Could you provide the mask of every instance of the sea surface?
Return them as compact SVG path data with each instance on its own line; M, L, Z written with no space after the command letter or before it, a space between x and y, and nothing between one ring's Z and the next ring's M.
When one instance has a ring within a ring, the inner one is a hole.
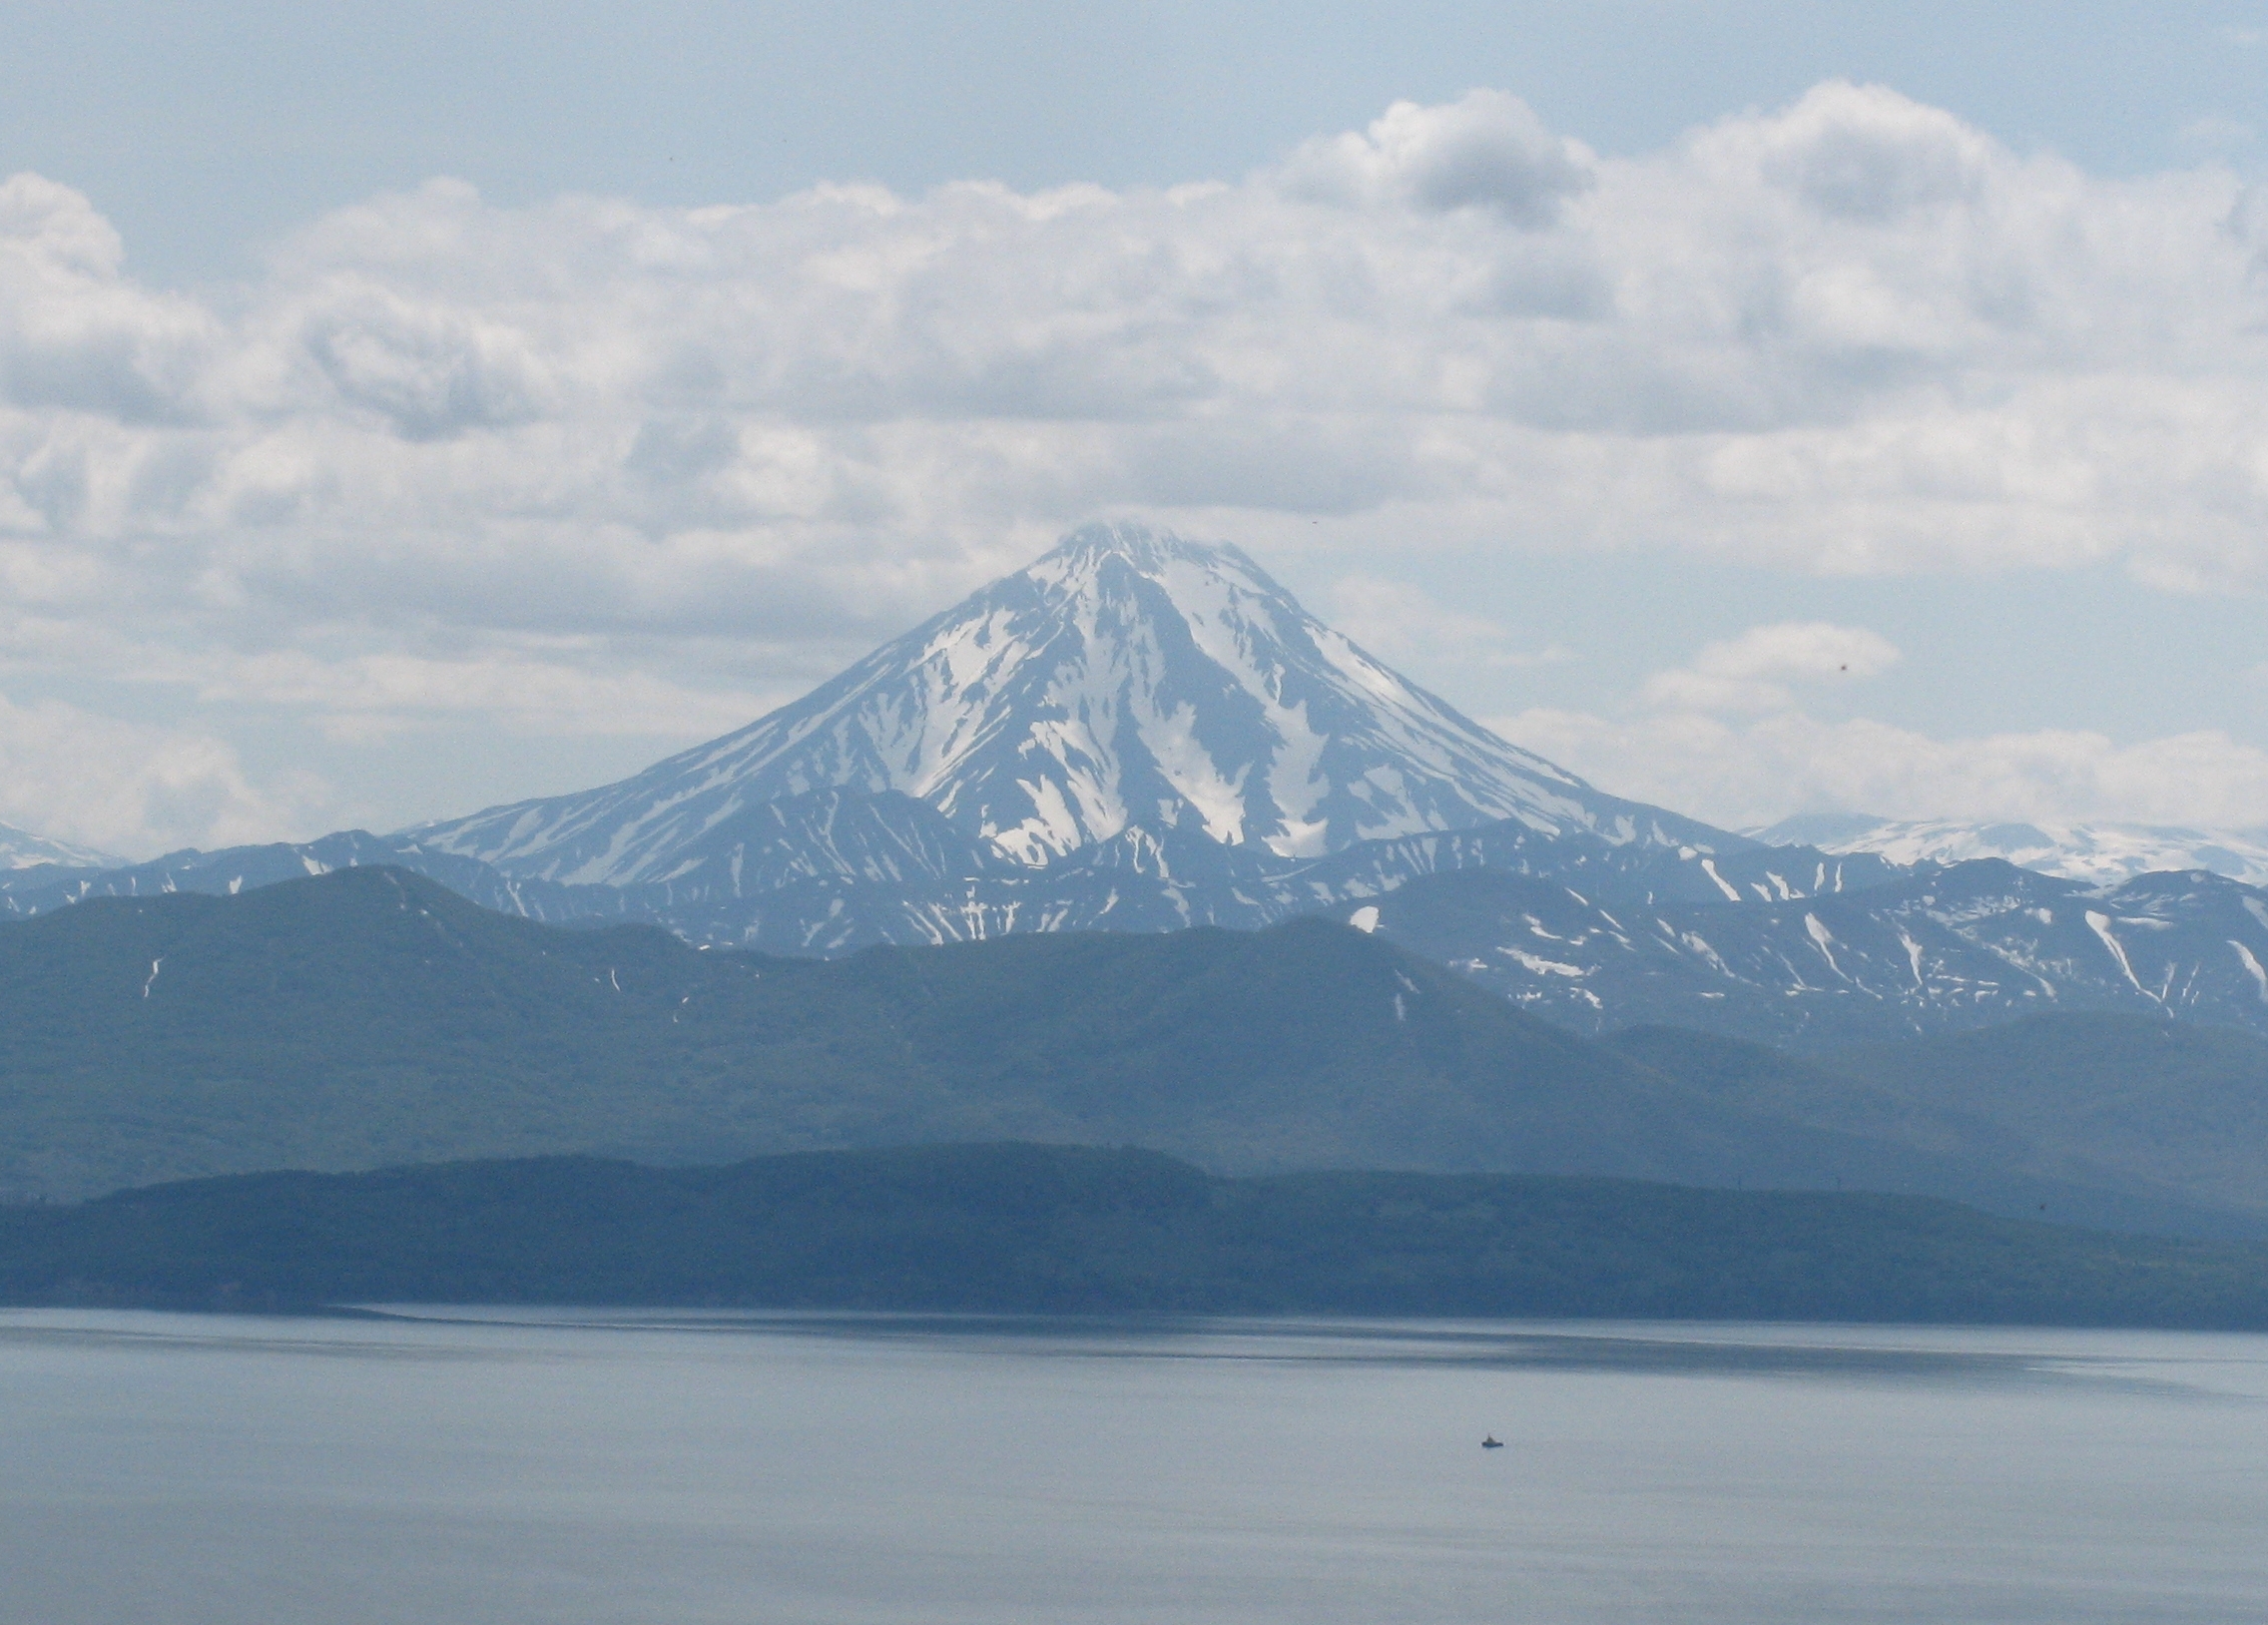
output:
M254 1319L85 1312L0 1312L0 1616L29 1625L292 1625L829 1621L872 1625L1034 1622L2258 1622L2268 1618L2268 1338L2229 1336L1590 1323L1081 1322L418 1310L385 1320Z

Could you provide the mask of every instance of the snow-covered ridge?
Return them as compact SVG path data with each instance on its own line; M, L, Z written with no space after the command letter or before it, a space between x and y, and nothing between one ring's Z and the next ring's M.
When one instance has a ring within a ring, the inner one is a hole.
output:
M125 859L88 847L42 835L0 822L0 869L21 869L44 865L78 868L109 868L124 865Z
M1884 819L1862 814L1806 814L1745 833L1768 844L1809 846L1833 853L1874 852L1897 864L1952 863L1978 858L1999 858L2039 873L2113 886L2146 873L2201 870L2254 884L2268 883L2268 829L2226 831L2127 823L2042 824Z
M426 846L488 862L510 873L571 883L669 881L697 859L712 831L758 805L828 789L902 794L935 809L962 834L1012 862L1039 867L1137 828L1303 859L1366 841L1515 818L1546 832L1579 830L1620 841L1653 841L1657 822L1479 727L1314 618L1241 551L1123 525L1092 525L771 716L608 788L503 807L402 832Z
M1337 912L1341 918L1457 969L1527 1009L1584 1032L1657 1022L1805 1049L1989 1025L2044 1011L2110 1010L2268 1031L2268 900L2258 888L2201 870L2150 874L2109 886L2044 875L1992 858L1944 867L1928 864L1873 885L1785 902L1718 903L1633 895L1631 886L1570 885L1558 877L1479 868L1422 876Z

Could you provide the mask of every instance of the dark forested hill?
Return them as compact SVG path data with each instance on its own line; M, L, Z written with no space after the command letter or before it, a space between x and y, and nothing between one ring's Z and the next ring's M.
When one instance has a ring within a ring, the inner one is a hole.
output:
M1998 1148L2021 1147L2008 1161L2047 1177L2169 1192L2268 1214L2268 1041L2247 1032L2151 1017L2073 1013L2041 1016L1982 1031L1838 1051L1826 1058L1833 1069L1870 1088L1910 1101L1922 1112L1956 1113L1993 1125Z
M1359 1165L1800 1182L1839 1141L1731 1113L1642 1067L1523 1014L1452 974L1343 925L1308 919L1254 934L1201 929L1167 936L1041 935L815 961L701 952L651 927L564 930L481 910L418 876L361 867L230 896L100 899L0 930L0 1185L18 1195L72 1196L168 1177L282 1167L342 1169L475 1156L589 1151L712 1163L762 1151L999 1137L1153 1146L1224 1170Z
M266 1174L139 1189L73 1207L0 1209L0 1302L259 1308L385 1302L640 1304L881 1310L1279 1312L1434 1315L1681 1317L2252 1328L2268 1327L2268 1248L2118 1238L1984 1216L1947 1203L1909 1197L1708 1191L1609 1180L1350 1173L1225 1180L1154 1154L1016 1144L795 1155L718 1168L660 1170L585 1158L460 1164L355 1175Z
M1728 1109L1776 1117L1984 1169L2012 1197L2039 1182L2123 1192L2138 1203L2159 1199L2268 1216L2268 1042L2242 1031L2139 1016L2076 1012L2040 1015L1969 1033L1870 1044L1803 1059L1751 1043L1660 1027L1631 1029L1608 1040L1617 1053L1674 1078ZM2022 1202L1994 1203L1989 1193L1934 1184L1931 1189L2018 1212ZM2061 1199L2042 1189L2036 1199L2066 1218Z

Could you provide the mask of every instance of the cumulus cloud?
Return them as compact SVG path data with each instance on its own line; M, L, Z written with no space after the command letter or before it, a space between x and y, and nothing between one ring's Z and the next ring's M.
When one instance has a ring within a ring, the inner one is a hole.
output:
M1388 112L1245 178L1154 190L823 187L770 204L681 209L577 197L506 209L446 180L314 221L246 285L196 297L138 284L97 203L37 175L0 182L0 587L10 608L62 633L14 660L59 663L115 634L150 682L268 699L335 732L413 726L458 694L495 695L500 727L629 727L691 740L743 698L781 696L1105 509L1291 544L1317 516L1344 548L1639 548L1835 574L2070 567L2112 560L2157 586L2214 591L2268 586L2268 215L2222 167L2114 180L2003 147L1949 115L1879 88L1830 83L1783 110L1735 115L1638 158L1598 158L1499 91ZM1810 679L1766 650L1702 656L1657 699L1761 716Z
M84 196L33 174L19 174L0 182L0 401L17 408L91 412L134 425L177 420L194 411L194 393L224 336L220 320L190 300L138 288L123 275L124 243Z
M1788 188L1810 208L1826 216L1880 225L1920 212L1977 202L1988 182L1995 153L1991 143L1948 113L1914 103L1885 88L1837 85L1808 97L1785 118L1743 132L1758 156L1758 172L1771 183Z
M1552 135L1523 101L1498 91L1476 89L1454 104L1434 108L1399 101L1365 131L1317 139L1302 146L1283 167L1280 182L1292 195L1357 206L1400 206L1434 212L1486 208L1516 226L1536 228L1551 224L1564 200L1591 185L1591 156L1580 144Z

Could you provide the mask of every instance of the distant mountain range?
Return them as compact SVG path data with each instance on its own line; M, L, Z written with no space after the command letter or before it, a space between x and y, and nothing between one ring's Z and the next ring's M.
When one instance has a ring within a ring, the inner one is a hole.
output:
M1922 854L1874 823L1821 826L1813 843L1787 844L1793 824L1754 838L1606 794L1482 729L1314 619L1242 553L1124 526L1096 526L869 656L802 701L615 785L378 835L348 830L310 842L178 853L136 866L48 863L0 871L0 908L27 919L91 897L221 892L378 862L419 872L486 907L554 923L651 922L700 945L808 955L1070 930L1157 932L1204 924L1253 929L1324 913L1450 965L1528 1011L1588 1033L1659 1021L1814 1049L1903 1033L1963 1030L2046 1008L2184 1015L2268 1032L2268 892L2215 872L2238 848L2167 874L2058 877L1958 850Z
M1519 1005L1580 1031L1605 1032L1643 1022L1664 1022L1809 1050L1869 1039L1983 1027L2043 1010L2106 1010L2203 1020L2268 1033L2268 893L2204 871L2147 875L2113 888L2055 879L1993 859L1941 866L1925 863L1863 890L1734 903L1641 898L1561 880L1476 869L1418 878L1340 916L1464 973ZM1776 878L1767 858L1745 861Z
M1902 821L1860 814L1820 813L1795 816L1747 833L1766 843L1800 846L1838 854L1874 853L1900 865L1947 864L1982 858L1997 858L2044 874L2114 886L2145 873L2200 869L2256 885L2268 884L2268 828L2234 831L2126 823L2037 824L2020 822L1970 823L1948 820Z
M835 961L700 951L652 927L564 930L484 910L405 870L362 866L224 896L97 899L0 932L1 1190L59 1196L162 1178L283 1166L337 1168L455 1156L594 1150L683 1162L799 1148L1004 1138L1143 1144L1229 1169L1347 1166L1458 1167L1698 1178L1729 1167L1762 1184L1818 1158L1825 1134L1769 1131L1375 937L1310 918L1262 932L1036 933L941 948L885 949Z
M0 1198L71 1198L158 1180L287 1167L337 1171L464 1158L595 1152L669 1163L716 1163L767 1152L1008 1139L1150 1148L1229 1174L1334 1167L1621 1177L1720 1187L1893 1191L1950 1198L2004 1215L2135 1231L2240 1236L2268 1232L2268 1040L2130 1016L2050 1016L1975 1035L1842 1051L1815 1061L1663 1027L1632 1028L1604 1044L1562 1030L1373 933L1310 917L1259 932L1041 933L825 960L700 950L649 926L567 930L487 911L406 870L369 865L226 895L100 899L0 930Z

